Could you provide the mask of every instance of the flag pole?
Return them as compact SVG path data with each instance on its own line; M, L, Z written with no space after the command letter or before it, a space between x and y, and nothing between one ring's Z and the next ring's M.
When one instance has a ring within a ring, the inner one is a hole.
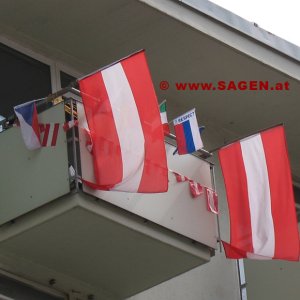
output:
M100 72L120 62L141 52L145 51L145 49L141 49L139 50L134 52L116 61L98 69L97 70L92 72L77 79L76 78L76 82L77 82L85 78L95 74L95 73Z
M159 102L159 107L167 101L165 98L160 104ZM167 123L170 124L170 122ZM171 120L171 122L172 122L172 121Z
M234 143L247 138L251 136L259 133L262 132L266 131L279 126L284 126L284 122L280 123L264 128L251 133L245 136L237 138L225 144L210 150L208 152L211 154L221 149L222 148L226 147Z
M74 89L77 91L75 88L75 86L78 82L79 81L100 71L102 71L120 62L141 52L145 51L145 49L140 49L122 58L96 70L73 81L65 88L62 89L52 94L47 97L38 100L45 100L49 101L63 95L64 94L73 90Z
M222 248L221 235L220 225L219 214L216 215L217 223L217 230L219 246L220 252L222 252ZM216 181L215 174L214 165L210 165L210 167L212 178L212 186L214 191L216 192ZM218 209L219 211L219 206Z
M72 147L74 162L73 160L75 172L75 187L77 192L79 191L78 174L78 163L77 150L76 137L75 126L73 126L72 131ZM73 103L74 103L72 98L70 99L71 111L71 117L73 121L74 119L74 108Z

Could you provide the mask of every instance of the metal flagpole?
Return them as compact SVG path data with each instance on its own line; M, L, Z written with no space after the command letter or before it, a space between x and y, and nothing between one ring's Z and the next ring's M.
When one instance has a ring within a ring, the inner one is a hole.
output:
M208 151L211 154L221 149L241 140L245 139L261 132L266 131L270 129L274 128L278 126L282 126L285 124L283 123L278 123L278 124L270 126L271 127L264 128L260 130L258 130L252 133L245 136L234 139L234 140L227 143L218 147Z
M220 250L220 252L222 252L221 237L220 228L219 215L217 214L216 216L217 220L217 224L218 238ZM212 186L215 192L216 192L216 185L215 174L214 167L215 166L211 165L210 166L212 173ZM219 211L219 206L218 209Z
M72 131L72 146L74 163L75 175L75 187L77 192L79 190L78 177L78 171L77 154L77 150L76 145L77 147L76 141L75 126L73 126ZM74 102L73 99L70 99L71 111L71 117L73 121L74 119L74 110L73 106Z
M68 87L64 88L63 88L60 90L52 94L51 94L48 96L47 97L36 100L37 101L45 101L46 103L52 100L64 95L65 93L70 92L73 87L73 86L75 83L76 82L72 82Z

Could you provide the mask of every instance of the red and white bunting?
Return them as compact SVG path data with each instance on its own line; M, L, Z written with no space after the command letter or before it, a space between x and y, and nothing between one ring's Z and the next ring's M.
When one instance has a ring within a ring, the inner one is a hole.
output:
M185 176L180 174L173 171L169 171L171 172L175 175L177 182L183 182L188 181L189 183L190 191L192 195L193 198L195 198L199 196L203 193L203 189L204 187L199 183L198 183L191 179Z
M189 181L190 191L191 191L193 198L195 198L199 196L203 193L203 186L200 184L194 181L190 180Z
M175 172L171 172L175 175L177 182L182 182L189 181L189 178L180 174L179 174Z
M63 128L64 131L67 131L75 126L78 126L78 120L71 119L73 120L64 123Z
M217 193L213 190L206 187L205 186L205 191L207 203L207 207L208 211L213 212L211 213L217 214L219 213L218 204L218 197Z

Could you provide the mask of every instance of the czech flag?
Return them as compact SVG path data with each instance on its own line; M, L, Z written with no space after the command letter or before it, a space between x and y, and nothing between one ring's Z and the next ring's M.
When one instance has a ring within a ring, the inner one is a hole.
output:
M178 152L180 155L185 154L192 153L202 148L203 148L203 143L201 138L197 120L196 116L195 109L194 109L178 117L173 120L176 137Z
M35 102L27 102L29 103L22 104L14 107L14 110L18 118L20 125L22 136L26 146L28 150L33 150L37 149L41 147L40 137L40 133L38 121L38 116Z

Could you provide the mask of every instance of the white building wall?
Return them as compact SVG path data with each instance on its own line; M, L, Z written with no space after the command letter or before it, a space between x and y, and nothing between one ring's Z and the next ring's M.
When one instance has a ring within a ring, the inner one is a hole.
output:
M168 281L130 298L128 300L155 300L159 299L170 300L180 300L184 299L189 300L215 300L219 299L228 300L235 300L240 299L236 262L227 260L224 258L223 254L217 253L208 264L199 267Z
M299 283L300 265L299 263L282 261L253 261L247 260L245 263L245 269L248 299L263 300L267 299L278 300L286 299L287 300L298 300L300 297L300 287Z
M180 300L184 299L189 300L218 300L216 299L233 300L240 299L238 274L235 260L226 260L223 251L221 254L217 248L216 254L209 263L188 272L130 298L130 300L146 300L151 299L155 300L160 299L166 300L170 299L175 300ZM245 264L248 298L257 300L264 299L286 299L293 300L299 299L300 287L298 284L300 267L298 263L277 262L246 261ZM227 212L227 207L222 176L216 157L212 160L216 163L216 183L219 196L221 239L228 240L229 224ZM205 122L206 130L203 135L205 148L210 149L215 146L222 144L224 136L230 140L231 134L228 133L220 135L218 129L214 129L212 125ZM297 69L297 64L284 62L281 68L289 71L292 75L292 70ZM240 44L245 47L246 43L250 44L249 49L253 49L256 55L258 46L247 40ZM73 67L78 67L83 71L88 66L83 66L79 67L79 63L74 60ZM275 51L269 59L278 55ZM24 39L20 37L20 42ZM237 39L233 39L235 44ZM197 21L199 17L197 14Z

